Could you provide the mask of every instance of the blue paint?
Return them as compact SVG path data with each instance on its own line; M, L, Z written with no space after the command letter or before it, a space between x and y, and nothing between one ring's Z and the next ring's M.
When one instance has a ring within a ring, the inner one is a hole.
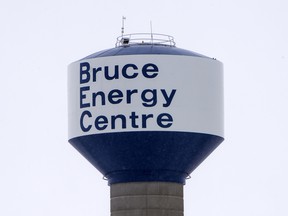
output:
M95 135L89 135L70 139L69 142L107 178L109 184L140 181L160 181L181 183L184 184L187 176L215 149L224 139L218 136L206 134L185 132L169 132L151 131L143 132L129 132L107 133Z
M80 60L83 60L101 57L115 56L124 55L146 55L144 54L151 55L155 54L164 55L181 55L199 57L212 59L208 57L195 52L171 46L163 45L140 44L137 45L123 46L100 51L90 55Z

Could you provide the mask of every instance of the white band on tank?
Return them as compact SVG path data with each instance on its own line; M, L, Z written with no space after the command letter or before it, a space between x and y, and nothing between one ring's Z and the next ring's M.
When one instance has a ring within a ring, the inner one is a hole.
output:
M223 67L221 62L213 59L189 56L167 55L127 55L125 56L113 56L82 60L69 65L68 72L69 139L81 136L104 133L138 131L172 131L204 133L223 137Z

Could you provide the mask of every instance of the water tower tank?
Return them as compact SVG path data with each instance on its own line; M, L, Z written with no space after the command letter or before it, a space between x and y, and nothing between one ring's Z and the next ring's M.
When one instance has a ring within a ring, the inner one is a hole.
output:
M223 64L217 60L188 50L177 48L171 36L155 34L135 34L122 36L117 39L116 47L95 53L69 65L68 71L69 113L69 142L92 164L107 178L109 185L132 182L164 182L180 184L184 184L186 179L190 174L223 140Z

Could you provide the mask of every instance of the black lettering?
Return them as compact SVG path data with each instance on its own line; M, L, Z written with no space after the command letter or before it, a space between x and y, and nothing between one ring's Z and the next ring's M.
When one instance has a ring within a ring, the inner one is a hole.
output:
M142 69L142 73L144 77L149 78L155 78L158 74L159 70L157 66L155 64L149 63L147 64L145 64Z
M120 114L119 115L113 116L111 116L111 129L115 129L116 127L116 119L121 119L122 121L122 127L120 128L125 129L126 127L126 117L124 115Z
M143 114L142 117L142 128L147 128L147 119L152 118L153 118L153 114L147 114L149 115Z
M166 102L167 103L163 103L163 107L169 107L171 103L176 92L176 89L173 89L170 94L169 97L165 89L161 89L162 94Z
M106 129L108 125L106 124L108 124L108 120L106 116L101 115L99 116L95 119L95 120L94 124L96 129L98 130L102 130Z
M89 72L90 68L90 64L87 62L84 62L80 63L80 84L86 83L90 81L90 74Z
M86 98L86 94L83 92L91 90L90 89L90 87L88 86L84 86L86 87L80 87L80 109L83 108L90 107L90 103L84 103L84 101L82 101Z
M157 90L155 89L146 89L145 91L144 89L141 95L141 98L143 102L143 106L148 107L152 107L156 105L157 103ZM149 94L151 95L149 98Z
M92 93L92 105L95 106L96 106L96 102L97 96L100 96L101 101L101 105L105 105L106 104L105 99L105 93L101 91L100 91L96 93Z
M105 77L107 80L119 79L119 67L120 66L116 65L115 66L114 74L110 76L109 75L109 67L107 66L104 67L104 71Z
M164 113L160 114L157 118L157 122L158 126L160 126L162 128L167 128L171 127L173 123L173 119L171 115L167 113Z
M113 89L115 90L111 90L108 95L108 99L111 104L117 104L121 103L123 99L123 95L122 91L121 91L117 89Z
M102 68L100 67L96 68L93 68L93 82L96 82L97 72L102 71Z
M131 126L134 128L138 128L139 127L136 123L136 119L140 118L139 117L138 114L137 116L135 112L132 112L129 118L131 119Z
M84 125L84 117L87 116L90 118L92 117L92 114L88 111L87 110L85 111L81 114L80 121L80 125L81 129L83 132L87 132L91 129L92 125L89 124L86 128Z
M138 72L135 72L130 75L127 74L127 69L130 68L134 68L132 69L136 70L139 68L134 64L126 64L122 69L122 73L123 77L127 78L128 79L132 79L137 77L138 76Z
M137 89L132 89L134 90L127 90L127 104L131 104L132 99L131 98L132 95L139 92L138 91Z

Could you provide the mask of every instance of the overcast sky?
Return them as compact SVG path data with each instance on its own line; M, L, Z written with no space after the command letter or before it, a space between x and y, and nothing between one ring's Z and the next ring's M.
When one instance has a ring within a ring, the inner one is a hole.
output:
M288 216L287 202L288 198L288 143L287 139L288 127L288 3L284 0L252 0L230 1L226 0L180 1L157 1L153 0L139 1L110 1L85 0L77 1L60 0L40 1L32 0L22 1L8 1L0 0L0 57L1 77L0 94L1 98L0 115L0 215L10 216L52 216L59 215L80 216L110 215L109 188L99 172L82 157L67 141L67 65L94 52L114 47L117 38L121 33L121 15L127 16L125 27L126 33L150 32L150 19L153 23L153 32L174 35L177 47L194 51L217 59L224 63L225 85L225 141L191 175L185 186L185 215L207 216L211 215L232 216Z

